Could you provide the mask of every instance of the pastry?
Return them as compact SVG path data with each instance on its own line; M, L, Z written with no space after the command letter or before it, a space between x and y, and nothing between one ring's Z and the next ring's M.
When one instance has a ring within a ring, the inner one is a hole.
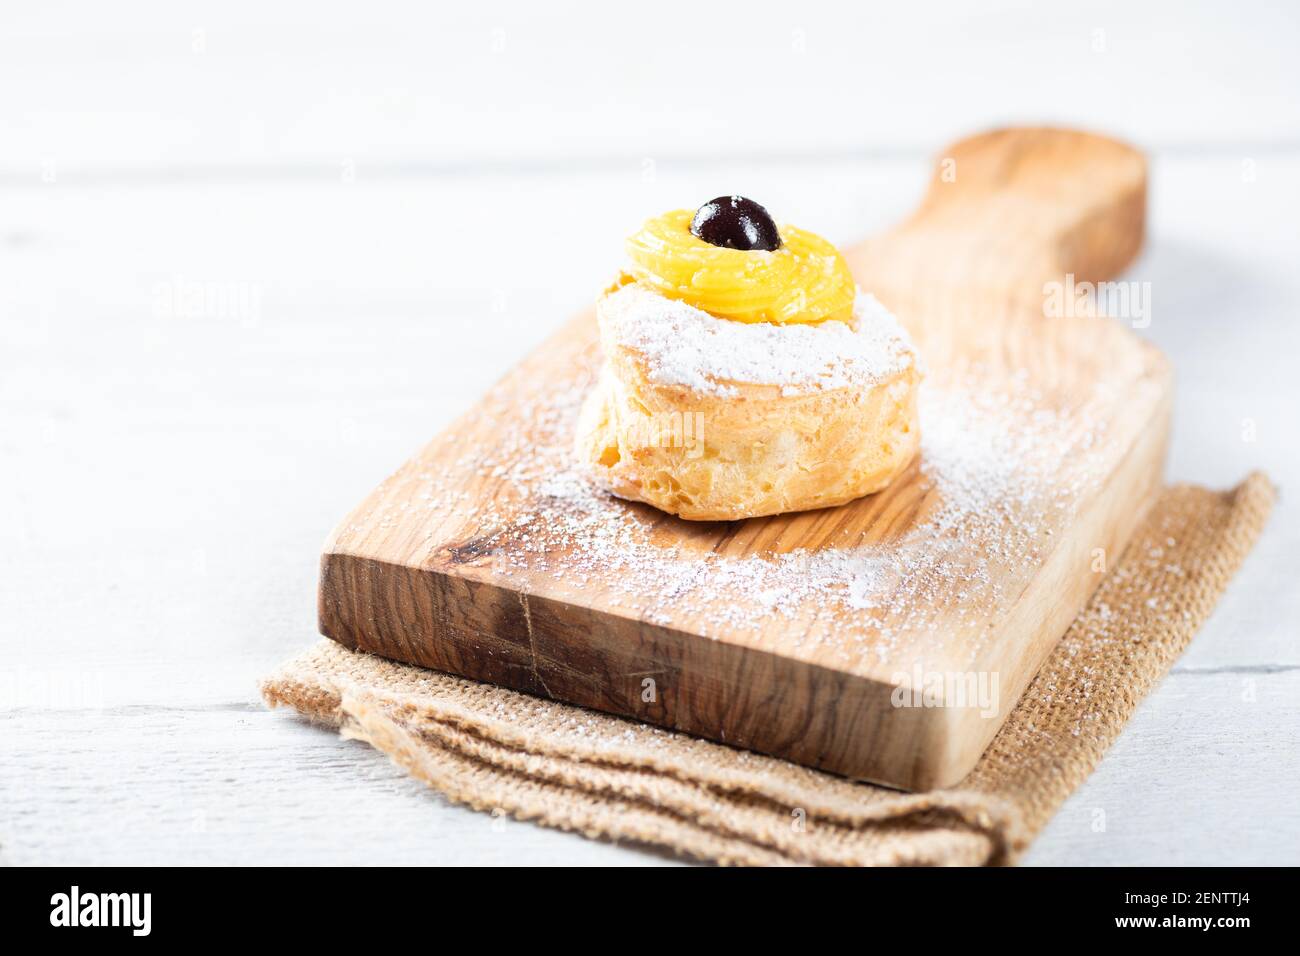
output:
M857 289L840 252L819 236L787 225L777 226L761 205L740 197L721 197L692 213L682 209L650 220L627 242L630 262L596 307L605 365L579 416L577 450L594 480L609 492L693 520L730 520L838 505L883 489L906 468L920 446L915 396L921 375L915 349L893 315L873 297Z

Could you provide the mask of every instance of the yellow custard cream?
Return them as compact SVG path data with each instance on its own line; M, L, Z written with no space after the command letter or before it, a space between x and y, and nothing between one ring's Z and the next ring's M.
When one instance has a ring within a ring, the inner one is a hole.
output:
M812 233L789 225L779 225L779 246L773 249L727 248L706 241L692 233L693 212L677 210L650 219L626 242L630 264L620 284L635 282L663 296L686 303L717 317L748 323L813 324L829 320L851 321L856 286L843 257L831 243Z

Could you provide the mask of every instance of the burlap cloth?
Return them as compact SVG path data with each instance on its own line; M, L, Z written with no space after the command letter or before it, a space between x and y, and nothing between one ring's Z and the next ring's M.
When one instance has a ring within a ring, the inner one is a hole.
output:
M911 795L855 782L774 759L524 694L355 653L324 639L263 682L261 691L270 706L287 705L369 743L452 801L588 835L665 847L690 857L730 864L1001 864L1013 861L1071 792L1087 777L1140 702L1186 647L1255 543L1274 501L1275 491L1264 475L1256 474L1224 494L1185 484L1165 489L1127 550L1041 670L971 775L951 789Z

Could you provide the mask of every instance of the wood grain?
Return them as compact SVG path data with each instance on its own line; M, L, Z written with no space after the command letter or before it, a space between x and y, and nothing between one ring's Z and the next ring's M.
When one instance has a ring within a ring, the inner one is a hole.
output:
M544 413L549 396L581 388L597 358L589 315L565 327L488 393L484 401L381 485L334 531L321 558L320 630L348 646L644 720L865 779L915 789L954 783L973 765L1038 666L1100 579L1095 555L1118 555L1161 478L1172 391L1163 357L1116 322L1085 316L1045 317L1042 285L1070 271L1079 281L1104 279L1126 264L1141 244L1146 170L1140 154L1110 140L1062 130L1011 130L975 137L945 151L926 201L903 225L846 253L861 283L893 308L914 335L936 382L977 374L979 389L992 394L1027 381L1054 417L1034 469L1056 479L1050 508L1042 500L996 502L1021 531L1013 539L934 540L943 574L919 592L899 593L875 608L852 609L816 601L750 625L719 629L707 609L690 600L647 609L637 581L617 572L582 581L575 555L547 552L520 564L518 545L495 530L543 509L541 498L517 495L500 475L567 451L568 432ZM683 551L740 559L868 544L888 551L942 507L942 495L919 466L885 492L837 509L735 523L689 524L628 504L667 563ZM928 671L997 674L1000 689L992 717L970 708L895 707L890 699L899 675L916 665ZM989 574L996 584L976 597L935 586L963 571ZM424 508L432 472L455 490L456 507ZM1088 447L1092 480L1071 479L1074 453ZM643 700L645 678L656 681L653 699Z

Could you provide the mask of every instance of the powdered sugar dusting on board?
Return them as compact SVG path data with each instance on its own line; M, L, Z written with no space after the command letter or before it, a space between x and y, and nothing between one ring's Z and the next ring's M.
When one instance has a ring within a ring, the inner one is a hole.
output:
M913 486L921 492L917 506L900 531L885 540L846 539L813 550L735 555L713 550L736 524L681 522L643 505L618 500L592 487L581 473L571 447L577 410L598 360L594 358L567 384L534 383L532 392L496 391L434 450L410 464L425 490L416 501L390 507L405 516L413 507L459 518L458 544L443 547L457 564L486 568L506 585L549 580L556 593L634 617L715 637L737 630L764 631L775 619L783 647L813 644L849 664L891 661L918 638L970 648L972 660L990 636L987 623L1020 594L1009 582L1023 581L1051 546L1051 529L1062 526L1082 495L1104 470L1098 458L1102 427L1084 406L1057 409L1023 377L999 378L975 365L930 376L920 391L922 449ZM484 449L463 437L481 422L491 422L495 445ZM490 483L491 494L465 487L470 479ZM447 447L461 447L461 455L449 459ZM399 515L367 515L370 523Z
M648 368L647 376L654 384L687 387L705 394L727 397L737 394L736 384L776 385L787 395L852 386L868 386L891 378L915 363L915 354L908 337L894 316L871 295L859 292L854 305L854 326L837 321L809 324L746 323L717 318L684 302L671 300L636 285L628 285L604 297L597 307L603 332L611 344L636 351Z

